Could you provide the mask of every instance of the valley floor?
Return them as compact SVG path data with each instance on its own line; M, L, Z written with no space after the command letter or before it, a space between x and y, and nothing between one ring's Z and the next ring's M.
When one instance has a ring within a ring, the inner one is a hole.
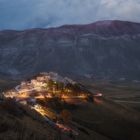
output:
M139 111L140 111L140 83L125 82L121 83L117 82L112 83L106 82L99 82L92 84L87 82L85 83L84 81L84 83L90 91L95 92L99 92L99 91L103 93L103 95L107 97L108 98L109 98L118 103L120 103L133 108Z

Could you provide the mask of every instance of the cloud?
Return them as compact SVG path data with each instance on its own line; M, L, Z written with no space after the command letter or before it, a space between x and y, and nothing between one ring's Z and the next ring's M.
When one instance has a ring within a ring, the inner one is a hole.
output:
M0 29L22 29L40 27L44 27L57 26L65 24L84 24L93 22L99 20L109 20L113 19L124 20L140 22L140 1L138 0L11 0L0 0Z

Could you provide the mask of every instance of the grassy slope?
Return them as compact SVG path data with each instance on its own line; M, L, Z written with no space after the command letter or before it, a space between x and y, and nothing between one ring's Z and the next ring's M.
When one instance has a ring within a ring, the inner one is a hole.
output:
M29 139L36 140L54 140L52 139L61 140L66 140L66 138L63 134L62 132L61 137L60 139L60 132L57 131L57 130L50 126L46 123L42 123L34 119L28 115L15 104L0 103L0 140L31 140ZM100 140L111 140L94 131L84 127L79 124L75 123L75 125L78 129L79 135L76 139L81 140L91 140L95 139Z
M19 111L16 106L15 108L14 105L11 107L7 107L1 103L0 106L0 140L35 140L44 140L50 137L57 137L57 132L50 127L50 126L42 124L37 121L32 119L32 118L25 114L22 113L24 112L19 112Z
M96 103L92 104L88 104L87 106L80 108L77 110L73 111L73 122L77 128L79 132L79 136L76 138L79 140L113 140L139 140L140 136L139 131L140 133L140 125L139 123L140 117L139 113L136 112L127 108L117 104L117 105L111 101L106 99L102 99L104 103L98 104ZM45 140L49 139L53 137L57 139L59 139L59 133L53 128L46 124L41 123L36 120L33 119L29 116L23 112L21 112L14 108L15 109L11 111L12 108L7 108L3 107L0 103L0 139L5 140L31 140L29 139L36 140Z
M78 110L73 113L73 116L77 122L84 126L105 136L113 140L139 140L140 138L140 133L139 135L140 129L140 116L139 112L136 111L128 108L122 105L118 104L115 103L107 99L102 99L102 101L101 103L97 103L91 104L85 107L85 109L83 108Z

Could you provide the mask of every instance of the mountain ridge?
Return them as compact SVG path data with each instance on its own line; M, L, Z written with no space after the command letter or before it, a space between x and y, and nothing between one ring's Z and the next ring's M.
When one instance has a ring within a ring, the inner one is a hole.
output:
M140 23L138 22L127 21L117 20L98 20L100 21L91 22L93 23L83 24L65 24L60 26L52 27L44 28L38 27L40 28L32 28L19 30L11 29L0 30L0 32L11 31L21 32L24 31L37 30L35 29L40 30L44 30L53 29L64 28L67 27L65 28L70 27L79 27L77 26L81 27L88 26L93 26L91 27L95 26L93 27L98 26L104 25L107 26L111 26L109 25L113 26L118 25L125 24L129 25L130 24L140 25Z

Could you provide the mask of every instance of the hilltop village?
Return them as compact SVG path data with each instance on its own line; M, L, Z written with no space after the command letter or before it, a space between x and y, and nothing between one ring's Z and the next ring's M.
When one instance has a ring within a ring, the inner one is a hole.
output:
M18 103L26 112L35 118L42 120L46 122L53 127L59 129L63 132L68 133L66 134L78 135L78 133L75 128L71 125L68 124L72 121L72 119L71 114L69 110L72 110L77 108L77 107L86 105L89 102L93 102L94 100L94 96L83 87L83 86L68 78L67 77L63 78L56 73L51 72L49 73L41 73L36 76L35 76L27 81L21 82L22 83L14 88L14 89L4 92L3 95L5 99L10 99L14 100L14 102Z

